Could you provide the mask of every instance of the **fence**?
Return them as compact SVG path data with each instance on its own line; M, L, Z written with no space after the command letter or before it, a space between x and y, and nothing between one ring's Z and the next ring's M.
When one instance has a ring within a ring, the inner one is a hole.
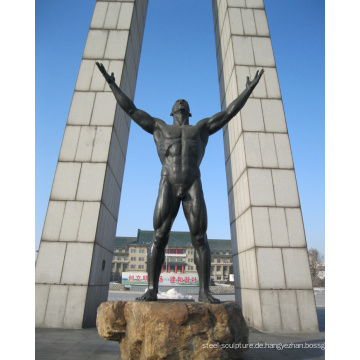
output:
M210 289L211 293L218 294L233 294L234 292L234 286L210 286ZM126 291L125 286L124 284L112 283L109 287L110 292L111 291ZM190 288L186 288L177 286L178 287L175 287L178 292L185 293L189 292L192 293L197 293L199 288L195 287L191 287L191 291L190 292ZM132 286L130 291L143 291L147 287L145 286ZM173 287L164 287L160 286L160 291L166 291ZM179 291L180 289L181 287L181 291Z

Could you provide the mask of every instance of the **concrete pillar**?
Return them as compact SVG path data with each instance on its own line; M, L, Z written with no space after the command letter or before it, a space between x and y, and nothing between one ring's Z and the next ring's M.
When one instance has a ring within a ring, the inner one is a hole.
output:
M247 76L253 78L256 71L264 68L265 72L260 82L243 109L223 130L228 194L236 294L236 301L242 305L243 314L249 325L263 331L272 332L318 332L318 324L309 266L307 249L296 179L279 84L263 0L213 0L213 9L221 104L223 110L244 90Z
M107 1L97 0L93 15L66 125L51 192L36 264L36 327L82 328L95 325L96 311L100 303L107 300L116 228L130 125L130 119L118 106L110 89L95 64L96 61L102 62L109 73L114 72L118 83L124 92L133 99L135 90L148 1L147 0Z

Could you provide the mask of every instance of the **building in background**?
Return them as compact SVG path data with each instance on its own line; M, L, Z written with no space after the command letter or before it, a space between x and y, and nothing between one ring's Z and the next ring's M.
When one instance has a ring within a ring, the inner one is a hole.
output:
M116 237L112 265L111 281L121 281L121 276L122 272L147 272L147 258L153 239L153 231L146 231L138 229L137 237ZM194 250L189 232L171 232L169 242L165 251L165 261L161 272L174 273L192 274L197 273L196 267L194 261ZM211 279L217 282L223 283L229 281L229 274L233 273L232 268L232 249L230 240L214 240L208 239L211 252Z
M136 241L136 237L116 237L115 240L114 250L112 264L112 268L110 281L113 282L115 281L118 282L121 280L121 276L122 272L128 271L129 267L129 249L127 245L128 244Z

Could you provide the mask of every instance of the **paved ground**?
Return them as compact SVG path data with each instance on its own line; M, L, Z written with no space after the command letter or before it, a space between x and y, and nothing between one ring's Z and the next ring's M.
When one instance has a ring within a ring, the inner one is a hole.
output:
M40 328L36 330L36 360L81 360L85 359L102 360L121 360L119 346L117 342L107 341L101 338L98 334L96 329L66 330L62 329L42 329ZM318 317L319 321L320 333L312 334L267 334L251 329L250 328L249 343L253 348L249 349L244 360L257 359L283 360L288 359L309 359L313 360L325 358L323 348L325 340L325 294L316 294L316 300ZM120 292L110 292L108 301L123 300L133 300L140 293ZM234 300L234 295L216 295L221 301L229 301ZM197 300L196 294L193 299Z
M63 329L50 329L38 328L35 333L36 342L35 345L35 360L82 360L86 359L99 360L121 360L119 346L117 342L107 341L101 338L98 334L96 329L67 330Z

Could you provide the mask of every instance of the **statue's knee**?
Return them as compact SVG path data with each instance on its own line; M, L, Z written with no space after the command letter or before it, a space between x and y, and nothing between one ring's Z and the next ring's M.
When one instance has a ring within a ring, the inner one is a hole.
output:
M193 235L194 246L204 246L207 242L207 237L205 233L200 233L202 234L198 234L194 236Z
M165 235L161 232L155 232L154 236L154 240L153 245L156 249L161 250L165 249L165 248L167 244L167 240L168 236Z
M160 237L155 237L154 240L153 246L157 249L162 249L164 247L163 244L163 239Z

